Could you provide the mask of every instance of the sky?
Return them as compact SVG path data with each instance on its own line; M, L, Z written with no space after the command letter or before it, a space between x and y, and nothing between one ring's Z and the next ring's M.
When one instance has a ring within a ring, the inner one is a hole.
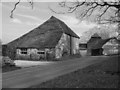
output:
M80 22L80 20L76 18L75 14L74 13L66 14L57 14L51 11L48 7L48 6L54 10L59 10L62 8L59 8L57 4L59 2L49 2L45 1L47 2L35 2L34 5L33 10L31 7L27 2L22 2L18 5L16 10L14 11L13 18L10 18L10 13L11 11L14 7L15 2L4 2L0 3L0 17L1 21L0 23L1 27L0 32L0 39L2 40L2 44L5 44L11 42L13 40L14 40L28 32L32 30L43 23L44 22L48 20L51 16L54 16L59 19L66 23L77 35L81 36L83 32L87 31L95 26L95 24L91 23L87 23L87 21L84 21Z

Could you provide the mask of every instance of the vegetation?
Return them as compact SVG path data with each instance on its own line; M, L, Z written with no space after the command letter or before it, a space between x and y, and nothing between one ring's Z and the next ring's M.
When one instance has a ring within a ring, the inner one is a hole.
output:
M110 0L112 1L106 0L90 0L92 1L86 0L82 0L82 2L79 0L74 1L70 2L68 1L70 0L66 0L64 1L59 3L59 6L63 7L61 8L65 8L68 10L64 12L65 11L58 12L60 11L51 10L54 11L56 13L64 13L64 15L67 11L67 13L71 13L75 12L77 17L78 18L82 20L86 20L87 19L88 21L88 18L91 22L91 20L99 23L119 23L120 21L120 17L119 15L120 9L119 5L120 7L120 0Z
M112 26L108 26L102 25L98 28L97 26L88 30L89 31L84 32L82 36L80 38L80 42L87 42L95 32L96 33L100 36L103 38L101 39L106 39L112 37L117 37L117 28L111 25Z
M68 10L66 11L58 11L58 10L56 11L50 8L53 12L61 14L65 14L67 11L67 13L71 13L75 12L77 16L77 18L83 19L82 20L86 19L90 18L89 19L94 16L95 17L91 19L95 21L96 21L100 23L100 22L105 23L119 23L120 21L120 17L119 15L120 9L119 5L120 7L120 0L110 0L112 1L106 0L90 0L92 1L86 0L82 0L82 2L79 0L75 0L74 2L74 0L70 2L69 0L65 0L65 1L58 3L59 6L63 8L65 8ZM13 18L13 13L16 9L19 4L20 4L22 0L19 0L19 1L15 3L13 10L11 10L11 14L10 17ZM32 7L33 9L34 4L34 0L28 0L28 2Z
M7 72L15 70L20 69L20 67L16 67L14 61L12 60L8 57L3 56L2 58L1 56L1 61L2 59L1 64L3 74L5 72Z
M80 54L76 54L74 55L68 55L61 57L63 58L57 59L52 59L52 61L62 61L69 60L77 58L80 58L82 56Z
M1 68L2 66L2 70L3 74L5 72L13 71L14 70L21 69L21 67L16 67L14 63L14 61L7 57L4 57L2 60L4 61L0 63L2 63ZM60 59L50 59L46 61L63 61L76 58L80 58L81 56L79 54L75 54L77 55L65 56ZM30 60L28 61L32 61L34 60ZM35 60L33 61L37 61L39 60ZM45 61L44 59L43 61Z
M34 86L30 87L33 88L118 88L118 84L119 80L118 81L119 76L118 75L120 72L119 70L118 72L118 57L113 56L112 55L110 60L107 60L100 63L89 66L83 69L78 70L68 74L61 76L58 77L49 81L41 83L41 84Z
M59 14L74 13L76 14L76 18L80 19L80 21L85 20L92 22L94 22L98 24L110 24L109 27L112 24L117 24L118 26L117 32L120 34L120 28L119 30L120 26L120 0L94 0L88 1L90 0L82 0L82 3L81 0L71 0L71 3L69 0L65 0L63 1L58 3L58 7L59 6L61 7L59 11L56 7L56 9L52 9L50 6L49 9L55 13ZM22 0L19 0L19 1L15 3L13 10L11 10L11 14L10 17L13 18L13 13L16 9L19 4L20 4ZM32 7L33 9L34 5L34 0L29 0L28 2ZM108 28L107 30L109 30Z

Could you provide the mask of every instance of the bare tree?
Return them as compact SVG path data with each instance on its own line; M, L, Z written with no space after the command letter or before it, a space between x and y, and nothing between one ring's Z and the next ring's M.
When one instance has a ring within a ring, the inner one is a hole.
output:
M73 2L70 2L66 0L64 1L59 3L59 6L63 7L61 8L66 8L68 9L67 12L61 12L62 14L65 13L71 13L75 12L77 14L77 18L84 19L88 19L92 17L93 20L98 22L99 23L117 23L115 22L119 23L120 21L119 15L120 11L120 0L82 0L82 3L81 1L80 3L81 0L77 0ZM56 13L60 13L58 10L58 12L52 9L51 10ZM94 19L93 17L94 15Z
M77 18L78 18L82 20L86 19L90 21L94 21L100 24L113 23L117 23L118 25L118 26L120 29L120 0L76 0L76 1L74 0L74 2L69 2L68 0L64 0L66 1L60 2L59 1L58 5L63 8L65 8L68 10L64 12L62 11L63 12L56 11L53 9L49 7L51 11L52 11L59 14L71 13L75 13ZM21 1L22 0L20 0L16 3L15 4L15 5L12 11L11 12L11 17L10 15L11 19L13 17L13 13L15 10L17 6ZM29 2L32 7L33 7L33 0L28 0L28 4ZM118 29L118 30L119 32L120 30Z
M117 24L118 26L118 31L120 35L120 0L82 0L82 3L81 0L77 0L73 2L69 2L66 0L64 2L60 2L59 5L60 6L63 8L67 8L67 12L64 13L74 13L74 11L78 19L79 18L81 20L88 19L86 20L97 22L95 23L102 24L109 24L107 23ZM53 12L58 13L60 12L56 12L56 11L51 9Z
M64 8L66 8L69 10L66 13L71 13L75 12L79 14L78 18L79 18L83 19L88 18L93 15L96 17L96 20L102 22L102 21L111 22L120 22L120 18L117 17L119 17L120 9L120 0L77 0L73 2L70 2L66 0L64 1L59 3L59 7L60 6ZM17 6L22 0L18 0L20 1L16 2L14 7L12 11L11 12L11 17L13 17L13 13L15 10ZM32 7L33 9L33 0L28 0L28 2ZM53 12L57 13L61 14L60 13L64 14L65 12L59 12L58 10L58 12L50 8Z
M82 42L86 43L91 37L93 35L96 33L103 39L114 38L112 37L117 37L116 31L116 27L111 26L113 25L109 26L107 26L103 25L99 27L97 26L96 26L92 28L87 31L83 32L82 36L80 38L80 42Z
M16 9L19 4L20 4L21 0L19 0L19 1L15 3L14 7L11 11L11 13L10 17L13 18L13 13ZM33 10L33 4L34 4L33 0L27 0L30 5L31 5L31 6Z

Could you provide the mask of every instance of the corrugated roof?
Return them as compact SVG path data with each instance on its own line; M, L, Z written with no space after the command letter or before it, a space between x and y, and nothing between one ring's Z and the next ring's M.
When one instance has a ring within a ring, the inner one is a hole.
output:
M32 30L26 34L15 40L9 43L8 42L8 46L12 48L16 47L20 48L24 47L26 48L30 47L35 48L33 47L38 48L46 48L46 47L50 48L55 47L59 40L60 40L62 33L65 33L74 37L78 38L80 37L76 35L65 23L58 19L53 16L45 22L43 24Z

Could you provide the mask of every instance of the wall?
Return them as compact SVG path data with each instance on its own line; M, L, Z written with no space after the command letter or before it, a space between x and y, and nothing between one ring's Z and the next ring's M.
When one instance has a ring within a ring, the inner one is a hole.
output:
M41 55L36 53L38 52L38 49L32 48L31 48L29 49L27 49L27 54L21 54L21 49L17 49L16 52L16 59L18 59L25 60L23 59L28 60L39 60ZM40 51L44 51L46 50L42 50Z
M78 50L80 51L80 55L83 57L87 55L87 50L83 49L85 50Z
M66 56L70 55L70 49L72 53L72 54L76 54L79 53L79 39L73 37L72 36L70 40L70 36L66 34L63 33L63 34L58 42L58 44L54 47L56 48L50 48L52 49L48 48L44 49L43 51L47 52L46 53L46 57L44 58L48 60L52 59L57 58L57 59L63 57L61 56ZM28 49L28 54L25 55L20 53L22 51L19 49L17 49L17 52L16 59L26 59L31 60L29 59L35 60L39 60L40 55L37 54L38 50L39 49L37 49L31 48L33 49Z
M72 43L71 47L72 45L72 54L78 54L79 52L79 39L74 37L72 37L71 45Z
M115 55L113 54L119 54L119 44L117 42L116 43L114 39L109 41L105 44L104 44L102 48L103 48L103 54L106 55L113 55L111 54Z
M62 37L61 38L56 46L55 50L56 48L55 52L57 53L55 54L56 58L62 58L60 57L72 54L76 54L79 53L79 39L74 37L72 37L68 35L63 33Z
M55 48L55 58L61 58L61 57L66 55L70 55L70 36L66 34L62 33L64 34L61 36L61 38Z
M48 48L50 49L45 49L46 53L46 59L49 60L53 60L55 57L55 48L50 48L52 49Z
M95 45L93 44L102 38L98 37L99 38L96 37L91 37L89 41L87 43L87 55L90 56L92 55L92 49L94 48L91 48Z
M50 60L54 58L55 58L55 49L53 48L49 49L51 48L41 49L39 51L44 51L45 53L45 55L41 55L36 52L38 52L38 49L34 48L30 48L32 49L27 49L27 52L29 53L25 54L21 54L21 49L17 49L16 52L17 52L16 56L16 60L17 59L21 60L19 59L24 60ZM40 59L40 57L41 57L41 58Z

